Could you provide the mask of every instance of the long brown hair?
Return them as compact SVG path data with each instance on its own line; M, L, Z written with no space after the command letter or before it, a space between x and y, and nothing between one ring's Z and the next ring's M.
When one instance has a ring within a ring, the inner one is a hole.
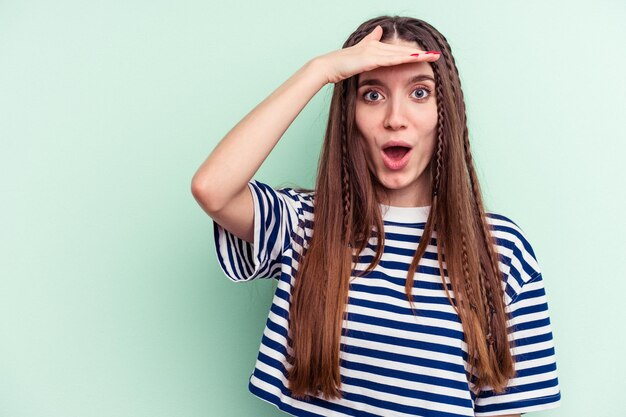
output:
M412 291L415 271L432 235L436 231L439 268L448 299L460 317L468 352L469 375L476 393L488 385L497 392L501 392L515 372L507 334L507 318L502 291L502 284L494 238L490 234L478 180L470 150L464 100L457 68L446 38L430 24L416 18L392 16L380 16L362 23L345 41L343 48L355 45L378 25L383 27L382 42L395 37L417 43L420 49L440 51L441 57L431 64L435 76L437 109L437 146L429 167L432 173L432 202L429 216L408 272L405 289L407 298L413 307ZM314 231L300 261L294 282L289 319L288 383L293 397L306 399L310 394L341 399L340 356L340 340L352 269L353 249L359 254L368 243L373 230L383 231L382 215L375 190L378 181L366 164L366 149L355 129L355 102L358 74L334 84L327 127L316 181L314 207ZM376 256L364 273L372 271L381 259L384 243L384 233L375 233L377 240ZM443 253L454 298L447 289L443 264Z

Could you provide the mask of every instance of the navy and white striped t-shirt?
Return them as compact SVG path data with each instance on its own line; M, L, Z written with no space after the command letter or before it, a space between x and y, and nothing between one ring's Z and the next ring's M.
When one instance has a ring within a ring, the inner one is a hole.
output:
M312 235L314 193L299 192L287 187L276 190L268 185L253 179L248 184L254 200L254 244L243 241L214 221L215 246L220 266L229 279L235 282L244 282L260 278L276 278L277 286L262 338L255 368L249 380L249 391L293 416L430 416L434 417L489 416L528 412L557 407L561 402L548 308L541 272L532 248L519 227L507 217L492 213L487 215L498 247L501 269L507 276L503 284L505 302L511 314L509 340L515 340L516 346L512 349L517 373L504 393L496 394L487 388L477 396L471 391L467 378L467 352L460 320L445 294L436 257L436 232L416 272L413 291L417 317L411 312L404 288L407 271L422 234L430 207L409 207L381 206L386 244L380 264L366 276L352 278L340 353L343 399L329 400L316 397L307 401L292 398L287 387L286 372L287 339L290 298L298 256ZM355 270L363 271L374 257L376 237L372 237L374 243L359 254Z

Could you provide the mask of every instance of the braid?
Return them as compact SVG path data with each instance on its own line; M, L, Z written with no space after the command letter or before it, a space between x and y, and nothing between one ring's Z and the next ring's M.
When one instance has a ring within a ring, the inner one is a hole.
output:
M463 96L462 90L457 92L455 83L450 83L456 98L458 96L463 112L463 132L464 146L467 166L469 171L472 190L473 190L475 198L478 208L481 212L481 216L485 215L482 210L484 206L479 189L479 184L476 172L474 167L472 154L470 148L468 129L466 119L467 121L465 102ZM451 73L459 74L457 66L453 55L449 54L450 61L452 64L452 68L448 65ZM494 269L496 276L499 276L497 265L497 262ZM442 33L441 36L447 46L447 41ZM482 229L486 236L489 236L486 229ZM459 78L459 86L462 84ZM436 38L438 34L434 34ZM446 64L449 64L446 59Z
M468 315L478 315L478 307L476 301L476 295L470 275L467 245L467 235L461 226L460 228L462 257L463 283L467 297L464 301L469 308ZM433 198L437 196L440 186L442 169L443 137L443 123L439 123L439 136L437 152L437 162L436 171L433 183ZM456 68L455 64L447 59L449 57L453 60L450 49L445 37L440 37L433 33L438 47L441 51L447 50L450 53L442 54L443 63L447 68L449 74L459 74L452 67ZM437 64L432 66L436 77L436 93L438 98L443 97L444 95ZM475 369L480 358L468 351L470 357L468 363L471 370ZM455 83L449 83L451 87L454 100L464 101L459 98L462 93L456 88ZM438 99L438 117L441 121L445 120L445 110ZM479 290L482 296L484 290L484 284L481 278ZM460 208L459 207L458 217L461 222L463 221ZM465 133L467 128L465 119L462 119ZM460 202L460 189L456 197ZM444 287L448 293L447 287L444 280ZM489 328L491 328L491 321L489 316ZM483 305L487 305L486 301Z
M487 227L486 217L483 210L483 204L479 188L478 178L473 165L468 136L467 127L464 130L464 145L466 152L466 162L470 175L471 184L477 207L482 221L480 222L484 238L491 246L491 235ZM487 342L492 346L494 342L492 319L496 311L494 306L493 281L485 278L486 273L481 261L481 274L480 272L481 284L485 289L486 295L485 306L488 326L487 331ZM499 268L496 260L490 255L491 266L494 276L500 278L500 273ZM499 278L496 282L500 282Z
M443 159L444 133L444 128L443 124L446 117L444 107L438 102L438 117L437 136L438 134L436 157L436 170L433 182L433 197L437 197L439 189L441 173L443 169ZM436 91L437 97L443 97L443 89L440 81L436 81ZM434 70L437 80L439 77L438 71Z
M436 41L438 49L442 51L442 55L441 57L443 61L447 68L449 74L456 74L458 77L458 70L452 54L451 49L445 37L434 32L432 34ZM450 84L455 101L456 100L463 102L462 97L462 92L458 91L454 82L448 84ZM467 128L466 123L462 123L466 126L464 127ZM449 53L443 53L444 50ZM459 78L459 86L461 84ZM463 105L464 108L464 102Z
M466 162L470 176L470 181L477 209L481 220L480 223L482 229L483 237L490 245L492 244L491 235L487 225L486 217L484 211L484 206L479 188L478 178L473 163L473 159L470 148L467 123L464 123L464 131L463 133ZM481 287L484 289L485 305L485 312L487 319L487 341L489 345L493 345L494 341L492 322L496 311L494 306L493 281L486 278L486 273L482 261L480 265L481 270L479 275L481 283ZM490 255L490 262L494 277L500 277L500 273L497 261ZM464 118L466 117L464 100L460 100L463 104ZM491 250L487 251L491 254ZM500 282L499 278L496 282Z
M483 299L485 307L485 312L487 319L487 334L486 338L489 345L493 345L494 341L494 338L492 330L492 317L495 312L495 309L493 303L493 296L492 291L490 285L485 285L485 278L486 272L481 261L480 266L480 271L479 275L481 288L481 295Z
M475 302L475 296L469 271L469 265L467 251L467 244L465 231L461 228L462 256L462 262L465 292L467 296L467 300L464 300L469 307L471 311L468 311L468 315L469 321L472 314L478 315L478 308ZM474 355L470 354L469 363L471 369L475 369L476 364L479 359ZM461 214L459 209L459 219ZM471 354L471 350L467 352ZM469 333L467 337L470 337Z
M443 167L443 147L445 146L443 138L445 137L443 124L446 119L444 107L441 102L441 99L444 95L442 84L437 65L432 65L436 81L436 92L438 112L438 140L436 165L436 171L433 183L433 197L438 195L440 184L440 178ZM450 49L446 40L441 38L433 31L418 21L414 24L419 27L425 27L428 32L432 34L435 39L437 44L435 48L441 51ZM448 68L449 73L450 71L450 65L446 57L453 55L450 53L442 53L441 58ZM456 96L456 91L454 87L454 83L450 83L452 86L454 95Z
M468 298L466 301L470 308L475 312L477 312L477 307L473 298L474 294L469 272L469 265L467 251L467 247L466 234L461 230L462 252L462 260L464 280L464 284Z
M484 239L491 245L491 235L486 224L486 218L483 211L483 202L480 194L477 175L473 166L472 157L470 149L467 127L464 128L464 144L466 156L466 162L470 175L471 186L481 220L480 222ZM483 290L483 296L485 308L485 312L487 319L487 333L486 340L489 345L493 345L494 341L493 326L492 321L496 312L494 304L494 297L492 285L492 281L486 278L486 272L481 261L479 277L480 279L480 284ZM490 255L491 267L495 277L500 277L499 269L496 261Z
M438 114L437 133L438 140L437 141L436 162L435 173L433 181L433 200L431 210L435 213L438 203L438 195L441 183L441 176L444 169L444 163L443 158L445 142L444 124L447 119L446 111L440 100L437 100L437 110ZM441 236L437 236L437 255L443 286L447 296L451 301L451 297L445 277L442 258L442 254L445 250ZM436 91L436 97L443 97L443 89L438 70L436 65L432 66L436 81L435 85ZM454 309L459 313L458 308L453 304ZM433 226L436 231L436 218Z
M432 186L432 193L433 199L438 196L440 181L440 177L443 167L444 127L444 122L446 118L444 106L441 105L441 101L437 99L438 124L437 129L438 141L437 139L436 162L436 168ZM443 91L442 84L440 80L440 76L436 65L432 65L436 81L436 97L443 97ZM430 33L433 33L417 19L413 21L414 26L423 28ZM417 43L422 43L416 39ZM435 202L433 201L433 207ZM445 286L445 280L444 282L444 288Z
M465 160L469 173L471 188L481 220L482 233L487 240L489 240L489 232L484 221L483 203L479 189L479 184L476 172L473 165L473 159L470 149L466 110L465 102L463 96L462 90L457 90L455 83L450 83L455 99L461 106L463 112L462 116L464 151L465 149ZM482 262L480 265L481 270L479 274L481 294L483 298L487 320L487 341L490 345L494 343L493 329L492 324L492 318L495 313L495 309L493 301L493 291L491 281L485 278L486 274ZM443 59L446 65L450 74L459 74L457 66L453 55L451 53L444 56L449 59ZM449 49L449 44L443 34L432 33L439 44ZM496 262L491 258L491 266L495 276L499 277L499 269ZM459 78L459 86L462 84Z
M344 210L343 209L344 217L344 243L345 241L350 248L351 246L350 235L351 229L350 225L351 215L351 194L350 179L348 170L347 145L347 121L346 117L347 107L347 81L341 82L342 94L342 98L341 103L342 107L341 114L341 138L342 160L342 195Z

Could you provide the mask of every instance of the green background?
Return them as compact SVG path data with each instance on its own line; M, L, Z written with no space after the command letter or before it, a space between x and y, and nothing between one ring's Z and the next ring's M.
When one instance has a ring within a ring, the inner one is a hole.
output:
M626 289L624 255L625 222L618 219L626 201L623 169L625 105L624 51L626 7L624 1L396 1L392 2L332 1L209 2L205 1L0 1L0 311L0 417L65 417L278 416L284 414L246 391L273 293L270 280L235 285L218 267L214 248L212 222L192 198L189 184L195 171L230 128L310 58L338 48L361 21L382 14L414 15L435 25L449 40L460 71L467 103L471 141L488 209L510 216L528 234L542 269L550 306L562 398L561 408L537 413L543 416L624 416L624 309L619 306ZM286 133L255 177L276 187L295 184L312 188L332 90L328 85L317 94Z

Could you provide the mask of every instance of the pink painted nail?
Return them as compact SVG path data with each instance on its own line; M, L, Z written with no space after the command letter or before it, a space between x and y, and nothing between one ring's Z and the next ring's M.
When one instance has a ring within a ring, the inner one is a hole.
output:
M415 54L411 54L411 56L419 56L419 53L413 53Z
M427 51L426 54L440 54L440 52L434 51Z

